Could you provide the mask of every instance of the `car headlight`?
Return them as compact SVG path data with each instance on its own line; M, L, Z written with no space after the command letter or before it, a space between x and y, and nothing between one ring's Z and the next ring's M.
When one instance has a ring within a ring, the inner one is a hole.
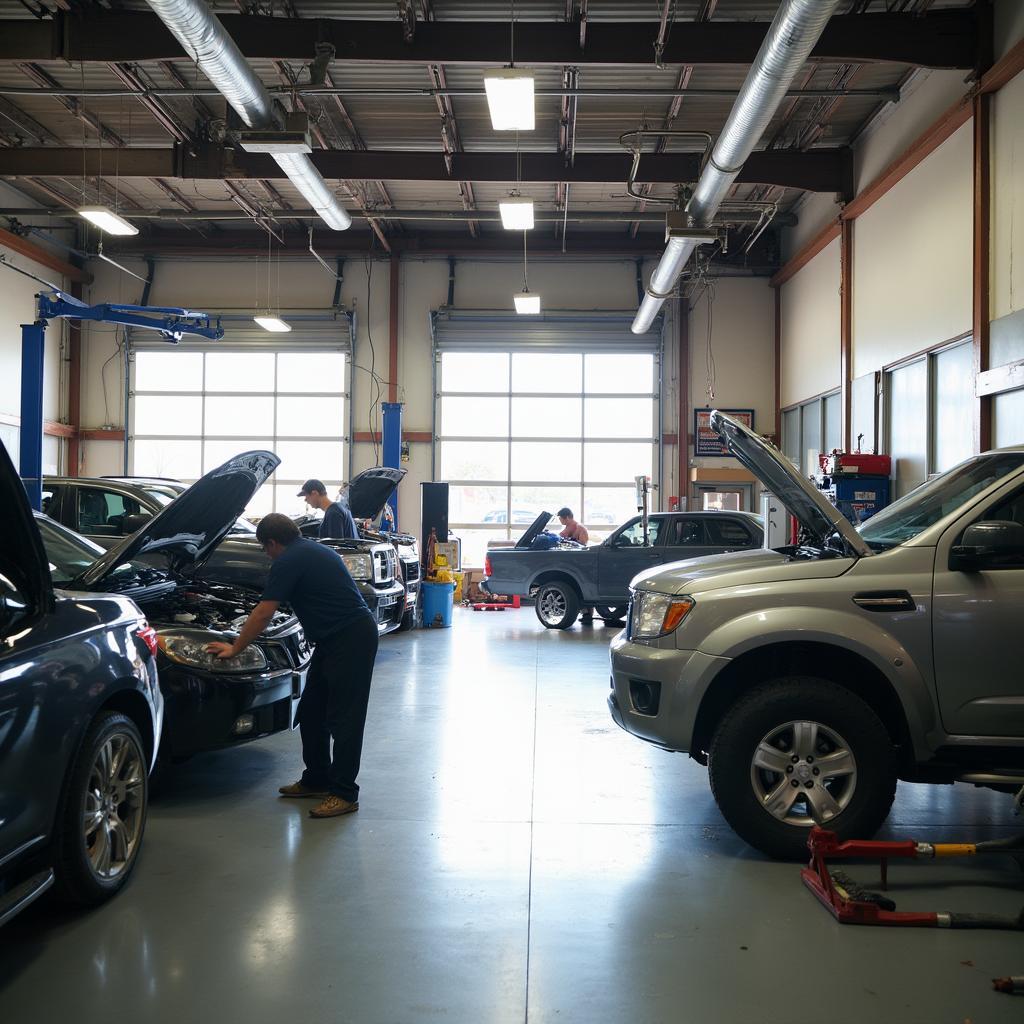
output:
M632 639L653 639L664 636L674 631L683 621L695 605L695 601L689 597L679 597L637 590L634 595L634 604L631 634Z
M373 576L372 557L367 553L359 553L355 554L343 554L342 558L352 578L356 580L367 581L372 580Z
M222 659L206 651L206 644L216 641L228 642L228 638L216 633L178 633L159 633L158 646L168 659L176 663L213 672L231 673L261 671L267 668L267 660L262 650L252 644L235 657Z

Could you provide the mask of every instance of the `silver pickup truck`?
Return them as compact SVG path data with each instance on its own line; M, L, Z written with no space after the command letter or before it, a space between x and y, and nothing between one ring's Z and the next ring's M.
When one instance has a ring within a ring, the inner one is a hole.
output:
M628 521L613 532L602 544L588 547L569 542L542 551L530 547L552 518L550 513L543 511L512 548L488 551L483 587L491 593L535 598L535 612L544 627L566 629L574 624L582 606L595 606L599 615L609 622L620 621L626 612L630 579L645 570L681 559L761 547L763 543L762 518L749 513L711 511L695 513L657 513L649 516L646 535L640 515Z
M712 792L726 820L745 841L774 857L806 856L807 831L816 821L844 837L870 837L889 813L898 779L936 783L969 782L1024 796L1024 448L1000 450L973 457L915 490L855 529L779 452L730 417L715 412L711 422L729 449L795 514L803 530L801 546L699 559L643 574L633 581L627 628L612 641L609 707L614 721L635 736L708 765Z

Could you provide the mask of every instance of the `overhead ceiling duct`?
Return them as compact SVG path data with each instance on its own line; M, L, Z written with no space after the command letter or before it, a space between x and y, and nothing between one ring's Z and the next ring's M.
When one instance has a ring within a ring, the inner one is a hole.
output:
M216 87L249 128L279 128L281 119L266 88L247 62L238 47L203 0L147 0L151 7L211 82ZM272 156L298 190L330 228L341 231L351 226L351 217L338 202L306 153L280 153Z
M694 227L701 228L708 226L787 92L795 76L804 64L840 0L784 0L774 18L686 209ZM649 330L663 302L670 294L685 264L698 244L696 239L671 238L654 272L632 326L633 333L642 334Z

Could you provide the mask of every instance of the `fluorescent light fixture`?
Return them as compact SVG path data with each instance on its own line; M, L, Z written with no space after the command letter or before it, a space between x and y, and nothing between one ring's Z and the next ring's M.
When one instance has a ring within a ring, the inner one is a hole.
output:
M515 294L514 299L515 309L518 314L539 314L541 309L541 301L539 293L530 293L525 291Z
M510 230L526 230L534 228L534 205L532 199L516 197L513 197L499 201L499 206L503 227Z
M88 206L79 208L78 214L106 233L114 235L138 235L139 229L128 221L117 214L106 206Z
M484 85L493 128L499 131L521 130L526 131L535 129L534 92L534 75L532 71L518 68L502 68L485 71Z
M264 329L270 332L279 333L291 332L291 326L279 317L269 313L261 315L255 315L253 318L256 323Z

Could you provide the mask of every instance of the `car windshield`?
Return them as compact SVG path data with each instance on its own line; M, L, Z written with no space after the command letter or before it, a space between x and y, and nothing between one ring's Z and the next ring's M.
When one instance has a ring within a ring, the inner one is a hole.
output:
M876 551L883 551L908 541L952 513L1005 476L1018 470L1024 465L1024 452L1004 452L979 456L969 460L940 476L923 484L868 520L858 528L863 539Z
M147 488L146 492L160 507L164 507L169 504L177 495L156 489Z
M45 518L37 518L36 522L39 528L48 561L53 584L58 587L66 585L76 579L100 557L106 553L101 547ZM108 579L131 575L143 568L139 563L127 562L108 575Z

